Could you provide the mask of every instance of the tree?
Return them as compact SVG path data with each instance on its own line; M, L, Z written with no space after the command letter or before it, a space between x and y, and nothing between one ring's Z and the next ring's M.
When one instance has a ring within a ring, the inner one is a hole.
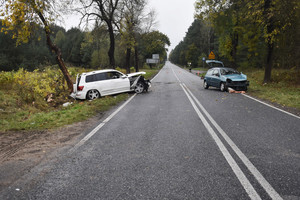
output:
M125 0L123 1L125 10L123 16L120 27L120 31L122 40L126 47L126 62L125 67L127 71L127 73L130 73L130 66L131 52L134 51L135 53L135 68L137 72L139 70L138 63L138 58L139 54L138 49L138 38L139 34L141 31L141 24L143 21L143 13L146 5L146 1L144 0Z
M211 50L213 50L214 45L213 41L215 40L213 32L213 28L203 21L204 20L195 19L191 26L189 27L187 32L184 38L175 48L170 54L170 60L176 64L185 65L188 63L186 62L191 62L193 67L197 66L199 62L199 56L202 55L201 59L201 63L202 63L202 59L203 55L204 55L208 56Z
M100 20L106 24L108 33L109 33L110 43L110 47L108 53L111 68L115 68L115 59L114 55L115 49L115 29L119 27L120 16L121 9L122 11L121 6L120 0L79 0L82 6L81 8L78 8L75 10L83 15L81 22L85 19L87 22L91 20L95 20L99 19Z
M169 46L170 46L170 41L168 37L164 34L158 31L151 31L153 32L146 33L142 35L142 47L144 50L144 57L147 58L152 58L152 54L158 54L160 55L160 59L166 59L167 54L167 50L166 45Z
M279 45L278 40L279 42L281 36L290 29L296 26L296 22L297 14L300 5L299 1L295 0L286 1L270 0L255 0L247 3L247 7L250 11L248 12L249 20L262 30L261 34L264 39L267 48L266 51L266 62L264 79L263 83L267 83L271 81L271 75L274 59L274 48Z
M68 87L71 92L73 91L73 84L67 69L63 61L61 51L51 40L51 34L50 25L56 15L55 7L57 2L54 0L14 0L6 0L5 3L4 9L1 11L0 16L4 16L3 23L4 27L2 27L1 32L9 33L7 31L13 31L13 36L16 40L17 45L19 44L28 42L31 35L34 31L35 25L43 25L46 36L47 44L51 51L55 53L57 62L62 72L67 83Z
M272 0L255 0L251 1L233 0L226 1L212 0L197 0L196 5L197 17L211 23L219 40L219 53L231 61L235 68L241 58L248 59L248 66L254 63L265 67L264 83L271 81L271 72L274 65L280 66L293 64L290 62L284 62L280 65L279 60L288 60L282 56L291 57L291 53L290 49L297 48L295 40L290 36L293 35L295 39L299 37L295 28L297 25L297 19L299 19L299 1L295 0L286 1Z

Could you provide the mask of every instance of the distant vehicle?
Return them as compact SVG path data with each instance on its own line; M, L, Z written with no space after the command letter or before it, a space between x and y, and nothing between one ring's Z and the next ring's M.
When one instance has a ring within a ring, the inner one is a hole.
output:
M218 67L224 67L224 66L223 62L215 60L206 60L206 64L207 64L209 68Z
M86 73L78 74L76 80L76 84L73 85L73 93L70 95L74 98L79 99L86 99L91 100L105 96L120 93L134 91L137 93L141 93L148 90L150 86L150 80L145 80L142 75L147 74L144 72L139 72L133 73L126 75L121 72L111 69L106 70L102 70L94 71Z
M226 91L229 89L227 88L232 88L235 90L241 90L246 91L248 86L249 86L249 81L247 81L247 76L231 68L217 67L208 70L204 78L203 88L208 89L210 86L218 88L222 91Z

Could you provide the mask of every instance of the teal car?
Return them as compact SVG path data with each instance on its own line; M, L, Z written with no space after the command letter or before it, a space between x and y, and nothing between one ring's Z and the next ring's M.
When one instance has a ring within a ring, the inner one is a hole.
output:
M235 90L241 90L246 91L248 86L249 86L249 81L247 81L247 76L241 73L234 69L230 68L219 67L215 67L208 70L204 78L203 86L206 90L210 87L214 87L218 88L222 91L227 91L229 87Z

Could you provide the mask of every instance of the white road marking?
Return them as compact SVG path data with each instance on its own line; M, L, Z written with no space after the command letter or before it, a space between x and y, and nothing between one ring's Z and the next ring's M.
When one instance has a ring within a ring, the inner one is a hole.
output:
M223 155L233 171L243 187L249 196L252 200L257 200L261 199L257 192L256 192L254 188L249 181L238 165L225 146L219 138L213 129L199 110L195 103L191 97L186 90L187 89L181 83L180 85L184 91L192 105L198 116L203 123L206 128L216 143L220 150Z
M300 117L289 112L288 112L276 107L264 102L250 96L245 94L242 94L242 95L251 99L265 105L277 110L287 114L296 118L300 119Z
M240 169L238 165L236 169L235 163L237 165L237 164L229 153L228 151L206 120L197 107L194 102L195 101L206 116L209 120L215 127L221 135L230 146L233 150L246 166L256 179L261 185L272 199L281 200L283 199L281 197L274 189L262 175L250 161L235 144L223 130L216 122L206 110L199 101L193 94L185 85L184 83L182 84L172 67L172 69L174 74L180 83L180 85L188 97L194 108L199 117L213 138L216 142L219 148L236 175L247 192L249 196L254 195L254 199L256 199L255 193L257 194L250 182L245 176L242 171L239 171ZM223 153L223 148L225 148L225 153ZM220 142L221 146L220 147L218 143ZM230 156L229 159L225 156ZM252 186L250 188L248 184ZM234 163L229 163L233 161ZM255 191L252 191L252 187L253 189ZM192 100L190 96L192 96ZM227 155L227 151L228 153L229 155Z
M72 153L75 151L81 146L88 140L98 131L108 122L119 112L137 95L135 94L131 97L121 106L114 112L101 123L96 127L80 141L71 149L70 150L69 152Z
M237 155L242 161L257 180L269 195L272 199L278 199L278 200L282 199L280 196L268 182L263 176L251 162L242 152L229 137L224 131L216 122L206 110L198 100L192 93L189 89L187 89L202 111L226 141Z

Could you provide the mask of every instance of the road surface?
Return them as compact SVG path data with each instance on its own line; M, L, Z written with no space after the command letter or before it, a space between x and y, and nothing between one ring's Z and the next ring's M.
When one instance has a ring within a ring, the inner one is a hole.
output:
M168 62L153 80L151 92L139 95L135 95L121 107L113 112L104 120L100 121L98 126L89 128L90 132L69 150L60 154L51 162L37 166L30 172L0 194L0 199L138 199L276 199L284 199L293 200L300 199L300 119L253 100L244 95L224 93L214 89L205 90L202 86L202 80L198 77Z

